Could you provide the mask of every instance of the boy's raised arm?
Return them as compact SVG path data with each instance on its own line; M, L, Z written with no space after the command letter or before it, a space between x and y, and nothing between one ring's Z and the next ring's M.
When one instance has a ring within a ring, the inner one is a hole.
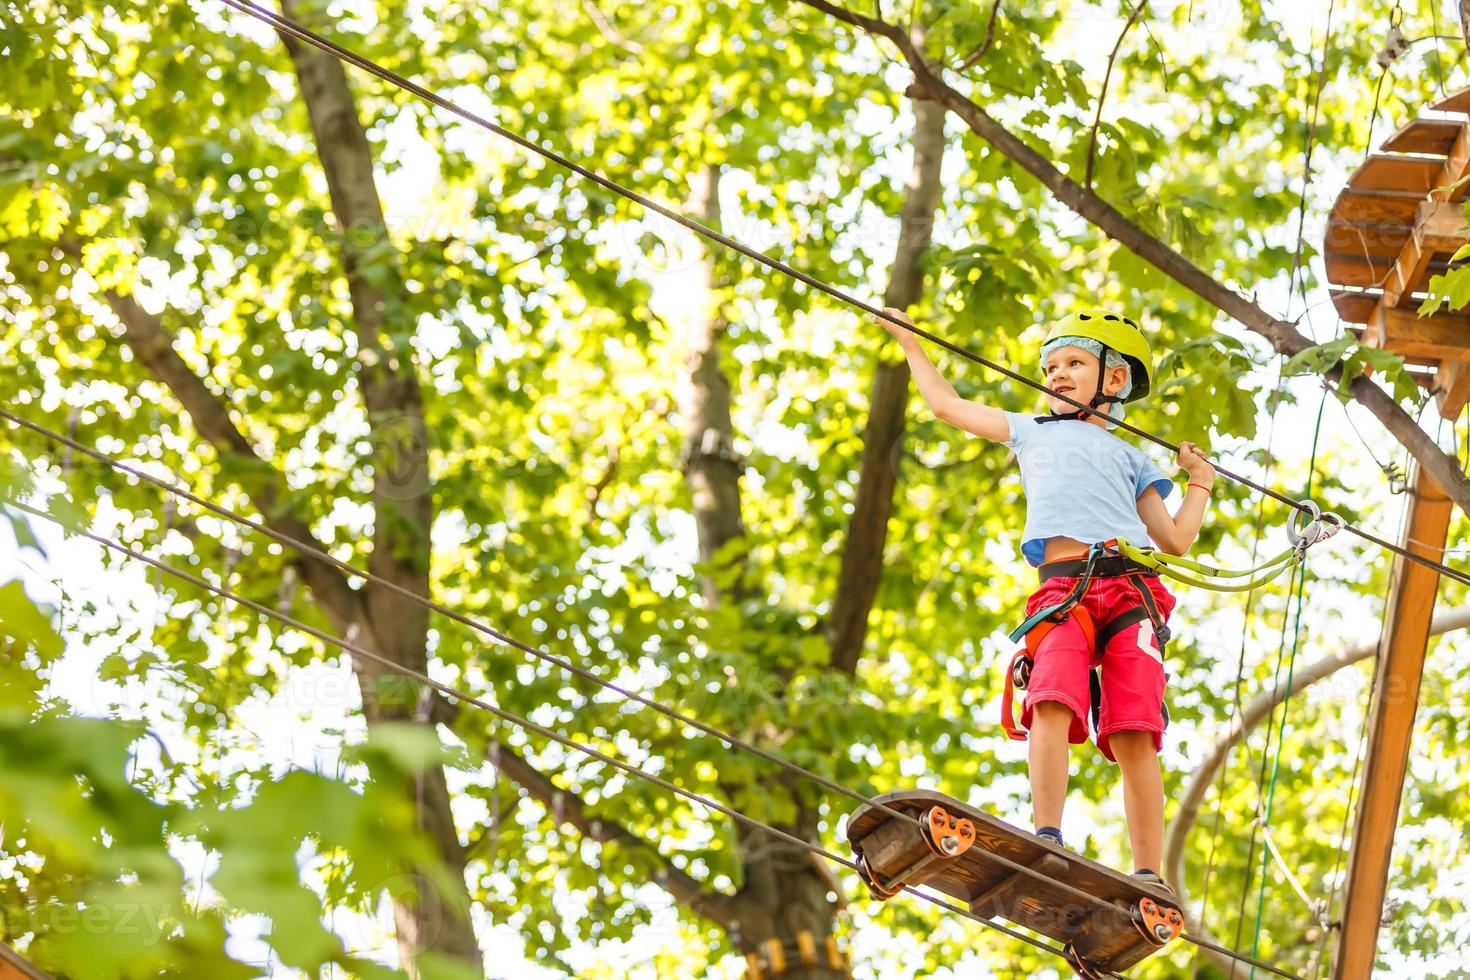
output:
M882 318L874 317L875 321L896 338L904 352L919 391L928 407L937 418L982 438L1002 443L1010 439L1010 426L1002 410L964 399L957 394L954 389L938 372L927 355L918 336ZM885 312L907 322L913 322L902 310L885 307Z

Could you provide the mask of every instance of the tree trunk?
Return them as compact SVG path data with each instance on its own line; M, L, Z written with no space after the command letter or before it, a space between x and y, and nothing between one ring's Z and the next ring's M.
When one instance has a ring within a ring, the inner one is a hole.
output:
M433 512L422 396L408 338L413 332L404 310L398 255L389 236L374 175L374 160L342 63L332 56L289 38L284 40L295 69L340 232L339 255L348 285L358 349L356 372L372 437L374 531L369 570L378 576L420 596L429 595L430 540ZM465 851L454 825L444 771L438 765L415 773L410 787L420 827L431 837L458 888L452 896L438 896L428 877L416 871L412 873L416 905L394 897L400 961L411 974L418 952L431 949L480 966L482 959L469 914L469 897L464 887ZM380 585L365 586L362 607L368 633L376 639L376 653L422 673L427 667L428 609ZM426 693L401 684L402 678L355 664L367 721L432 725ZM280 0L284 14L297 20L294 0Z
M779 974L779 980L845 980L849 975L845 969L832 967L826 953L828 937L833 933L837 904L827 896L835 889L830 876L817 870L811 852L759 830L740 825L737 839L744 861L745 880L736 898L739 918L731 938L741 954L758 957L767 976L776 976L769 954L772 939L780 946L787 970ZM818 841L817 812L803 807L795 825L780 828L804 840ZM816 953L815 962L804 964L799 956L801 935L809 934L811 947Z
M721 370L719 343L728 327L711 249L701 239L699 260L694 271L706 301L695 311L688 326L685 378L679 393L680 411L685 423L684 472L690 490L698 532L699 560L708 563L721 549L744 534L739 481L743 464L734 452L731 412L731 385ZM688 204L710 227L719 228L719 166L711 164L696 175ZM701 579L705 608L712 608L721 597L714 569L709 567Z
M733 452L732 385L721 369L719 344L729 325L722 306L714 252L702 242L695 274L705 296L689 325L685 373L680 392L680 407L685 423L684 473L691 492L702 562L720 554L723 569L742 573L745 557L721 551L744 534L739 481L743 464ZM767 944L774 939L780 943L787 967L780 980L836 980L847 975L826 966L825 943L833 928L835 904L826 897L832 889L830 877L814 865L807 850L742 824L736 829L744 879L741 889L730 901L729 937L742 954L762 956L767 975L774 975ZM711 164L695 175L688 205L710 227L719 228L719 166ZM738 601L748 591L740 585L722 591L713 567L701 577L706 609L721 601ZM795 825L780 828L812 843L820 839L815 811L801 809ZM797 944L799 933L809 933L819 954L816 966L802 966ZM772 792L789 792L791 787L773 780ZM754 789L740 785L734 791Z
M889 521L892 511L911 375L904 358L880 361L875 371L858 486L827 629L831 666L848 674L855 672L867 632L869 615L880 583ZM913 102L916 119L912 171L902 212L900 235L884 300L886 307L907 308L921 297L924 278L923 258L929 246L941 187L945 108L921 97ZM883 336L873 331L874 344Z

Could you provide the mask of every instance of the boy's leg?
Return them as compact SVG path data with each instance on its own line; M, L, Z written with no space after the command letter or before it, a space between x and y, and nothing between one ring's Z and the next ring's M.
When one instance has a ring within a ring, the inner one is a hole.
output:
M1164 797L1161 773L1153 731L1116 731L1110 737L1110 746L1121 771L1124 788L1125 813L1135 871L1145 869L1157 872L1160 868L1164 820Z
M1151 623L1146 620L1120 631L1109 640L1102 657L1100 713L1098 743L1103 755L1118 762L1124 785L1124 805L1135 870L1158 871L1162 850L1164 800L1159 758L1165 724L1163 706L1166 683L1162 653ZM1165 616L1173 609L1173 597L1155 582L1147 583ZM1132 599L1130 586L1120 582L1118 599Z
M1084 742L1087 737L1085 718L1090 706L1087 671L1092 652L1086 634L1075 619L1069 617L1050 630L1038 643L1021 716L1021 724L1028 729L1030 777L1035 828L1059 828L1069 777L1069 744Z
M1069 777L1069 736L1074 716L1073 710L1058 701L1046 701L1034 705L1029 733L1029 769L1033 806L1034 827L1060 827L1062 814Z

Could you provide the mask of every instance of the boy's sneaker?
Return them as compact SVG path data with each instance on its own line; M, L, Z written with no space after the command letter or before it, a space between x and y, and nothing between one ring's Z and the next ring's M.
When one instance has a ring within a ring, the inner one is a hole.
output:
M1141 870L1133 873L1133 877L1161 889L1168 894L1171 898L1176 897L1173 888L1157 873L1150 870Z
M1060 847L1065 847L1060 830L1054 827L1044 827L1038 829L1034 832L1036 836L1047 839Z

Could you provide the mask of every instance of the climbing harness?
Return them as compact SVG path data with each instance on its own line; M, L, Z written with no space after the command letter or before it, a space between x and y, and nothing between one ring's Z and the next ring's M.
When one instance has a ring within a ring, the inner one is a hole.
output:
M1296 511L1287 529L1290 547L1273 558L1248 570L1225 570L1184 558L1141 548L1121 538L1092 544L1085 558L1050 562L1041 566L1043 581L1056 577L1076 577L1077 583L1061 601L1037 610L1009 634L1010 641L1025 643L1013 656L1007 669L1001 707L1002 725L1009 739L1026 740L1026 731L1015 722L1014 691L1026 689L1040 644L1051 631L1070 617L1075 620L1098 659L1110 640L1123 630L1146 619L1151 623L1161 657L1172 634L1151 591L1141 578L1162 576L1184 584L1221 592L1252 591L1301 563L1310 547L1336 534L1345 523L1336 513L1322 513L1314 501L1304 501L1306 512ZM1081 602L1095 578L1124 578L1139 596L1139 604L1126 609L1099 625ZM1090 670L1091 722L1096 733L1100 716L1101 686L1098 665ZM1167 706L1162 713L1167 726Z
M1051 631L1071 617L1081 628L1089 648L1100 653L1112 638L1125 629L1147 619L1152 626L1161 655L1171 634L1152 592L1139 578L1159 576L1157 571L1117 551L1118 539L1092 544L1086 558L1049 562L1041 567L1043 581L1057 577L1075 577L1078 581L1062 600L1038 610L1010 633L1012 642L1024 641L1025 646L1014 655L1008 668L1002 702L1002 725L1008 737L1015 740L1026 740L1026 732L1014 720L1014 690L1026 690L1039 645ZM1099 625L1081 603L1093 580L1099 578L1123 578L1134 588L1140 602ZM1098 671L1095 666L1090 673L1091 721L1096 732L1100 716L1101 686Z

